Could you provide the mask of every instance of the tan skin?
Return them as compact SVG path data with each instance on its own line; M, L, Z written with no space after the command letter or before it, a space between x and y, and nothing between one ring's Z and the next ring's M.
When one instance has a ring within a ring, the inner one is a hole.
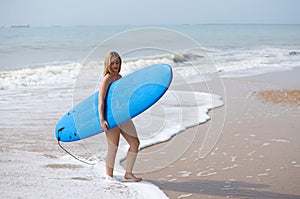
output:
M130 147L129 146L128 154L138 154L139 142L134 125L131 120L126 122L126 126L130 128L130 133L131 134L127 133L118 126L112 129L108 130L108 123L104 117L104 103L108 88L111 83L123 77L119 73L120 63L119 58L113 57L110 65L112 73L105 75L103 79L100 87L99 98L99 104L100 122L102 127L105 132L108 144L108 154L106 160L106 173L108 176L113 177L114 163L115 156L118 148L120 135L121 134L125 139L128 143ZM130 166L130 170L126 169L126 172L123 178L132 180L139 183L142 179L135 176L132 172L132 168Z

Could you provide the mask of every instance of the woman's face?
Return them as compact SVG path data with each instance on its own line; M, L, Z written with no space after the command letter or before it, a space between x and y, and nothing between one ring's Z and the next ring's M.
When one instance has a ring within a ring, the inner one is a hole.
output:
M110 68L111 66L111 70L114 74L119 73L120 65L120 61L118 57L112 57L111 63Z

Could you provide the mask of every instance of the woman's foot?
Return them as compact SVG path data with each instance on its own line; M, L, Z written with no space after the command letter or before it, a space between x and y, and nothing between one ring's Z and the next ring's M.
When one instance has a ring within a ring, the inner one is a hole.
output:
M109 175L105 175L105 180L109 180L112 181L116 179L114 177Z
M124 179L125 178L127 180L133 180L134 182L138 182L142 181L142 178L138 178L131 173L125 173Z

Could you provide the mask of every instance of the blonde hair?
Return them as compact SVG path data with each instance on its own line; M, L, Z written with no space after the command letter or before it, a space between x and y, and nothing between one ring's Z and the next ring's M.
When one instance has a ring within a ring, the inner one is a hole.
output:
M106 57L104 63L104 69L103 74L104 76L108 74L112 74L111 65L111 64L113 60L113 58L118 58L120 63L119 71L120 73L122 60L120 56L117 52L110 52Z

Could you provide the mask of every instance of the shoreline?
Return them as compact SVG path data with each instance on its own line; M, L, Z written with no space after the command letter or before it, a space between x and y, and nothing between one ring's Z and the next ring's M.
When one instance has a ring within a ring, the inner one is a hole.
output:
M155 171L139 174L142 178L156 185L161 189L171 198L204 198L208 197L219 198L300 198L300 177L299 173L300 165L299 147L300 137L296 131L300 129L299 118L299 98L300 82L297 78L300 74L300 69L296 68L290 71L275 72L246 77L228 78L223 79L226 91L222 98L226 105L212 110L208 113L213 119L227 109L223 131L220 138L208 156L203 159L199 158L199 148L204 138L204 133L210 126L211 121L188 129L175 136L167 142L158 144L141 150L145 154L171 144L180 144L189 136L196 132L191 145L177 160L166 167ZM284 91L295 90L292 103L283 101L274 104L274 97L281 97L285 95ZM262 99L254 94L259 92L270 95ZM203 85L197 83L197 91L203 89ZM157 159L147 161L159 161L159 156Z
M126 198L150 195L155 193L172 198L224 198L228 197L235 198L299 198L299 175L300 159L297 153L299 140L298 131L299 106L296 110L294 105L285 105L269 103L263 103L250 93L254 91L267 90L299 90L299 80L300 69L241 78L224 78L225 93L218 86L218 80L212 79L209 83L209 90L204 83L194 84L195 91L206 92L211 89L211 93L221 95L225 106L210 110L211 121L188 129L176 135L169 141L143 149L141 153L152 153L152 158L143 159L142 165L155 163L159 165L161 159L175 155L175 159L163 168L155 169L146 173L137 173L137 176L144 178L144 182L140 184L132 183L106 182L97 174L104 174L99 167L92 168L77 161L58 148L56 139L53 135L53 127L66 108L70 105L72 93L67 91L69 87L63 90L54 88L50 90L46 88L38 92L31 88L18 91L12 96L4 96L3 104L10 104L13 96L13 107L19 107L4 113L2 130L4 135L1 143L1 164L3 179L1 180L2 196L31 198L34 192L36 197L52 198L58 195L62 197L92 197L96 195L103 198L113 195L117 198ZM218 126L218 120L223 121L224 110L226 113L224 131L211 153L205 158L199 158L199 149L204 139L206 131L211 128L213 122ZM68 149L78 155L86 151L85 145L89 146L92 155L100 151L99 146L102 140L105 144L103 134L81 143L67 145ZM55 104L54 109L45 106L42 99L47 99L48 104ZM166 151L166 145L170 148L171 152ZM22 126L22 130L18 129L18 125ZM6 110L4 105L2 111Z

